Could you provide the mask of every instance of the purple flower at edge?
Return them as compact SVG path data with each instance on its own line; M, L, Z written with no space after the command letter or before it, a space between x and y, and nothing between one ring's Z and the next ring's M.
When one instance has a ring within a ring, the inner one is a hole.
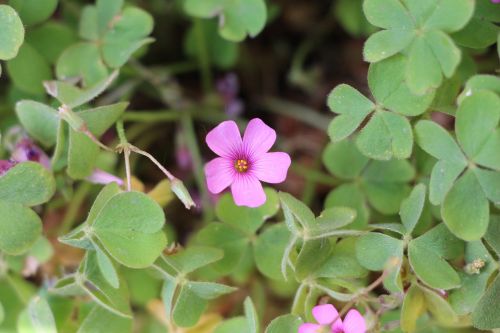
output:
M235 203L240 206L257 207L265 203L266 195L260 182L273 183L282 183L286 178L288 169L291 163L290 155L283 152L268 152L276 140L276 132L259 119L255 118L250 121L245 131L242 140L238 127L234 121L224 121L207 134L206 141L211 150L219 156L206 164L205 171L209 191L216 195L230 186Z
M313 317L316 319L317 323L304 323L299 328L298 333L321 333L325 332L332 333L366 333L366 325L364 317L356 309L351 309L346 315L343 321L339 317L338 312L333 305L329 304L315 306L312 310Z
M500 3L500 0L491 0L493 4L494 3Z

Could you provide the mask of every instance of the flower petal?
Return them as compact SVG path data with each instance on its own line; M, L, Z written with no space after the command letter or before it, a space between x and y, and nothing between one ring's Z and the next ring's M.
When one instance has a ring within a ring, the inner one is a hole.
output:
M272 147L276 140L276 133L274 129L265 124L262 120L258 118L253 118L249 123L244 133L243 142L245 149L252 157L257 158L261 155L269 151L270 148Z
M245 174L236 174L236 177L231 185L231 189L235 203L239 206L258 207L265 203L266 199L266 195L260 182L256 177L249 173Z
M210 149L218 155L222 157L233 158L238 156L234 156L242 149L242 141L240 133L238 127L234 121L224 121L217 126L208 133L206 137L206 142Z
M286 178L288 169L289 169L291 162L290 156L286 153L282 152L273 152L271 153L265 153L258 158L252 165L252 172L256 177L262 181L269 183L279 183L283 182Z
M321 327L321 325L310 323L303 323L305 324L301 324L298 330L298 333L316 333L320 331Z
M347 314L345 318L344 319L344 332L347 333L365 333L366 331L366 325L364 317L357 310L353 309L351 309Z
M313 316L319 324L324 325L328 325L332 324L334 319L338 317L338 313L334 306L330 304L322 304L324 305L319 305L315 306L312 310L312 314Z
M219 157L212 160L205 165L205 173L207 181L207 185L210 192L214 194L218 194L232 184L235 178L235 171L232 164L231 160L225 158Z

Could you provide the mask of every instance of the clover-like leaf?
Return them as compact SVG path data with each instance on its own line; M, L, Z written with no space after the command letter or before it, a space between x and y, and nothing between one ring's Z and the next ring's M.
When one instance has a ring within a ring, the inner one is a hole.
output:
M19 203L0 200L0 249L10 255L18 255L27 251L36 241L40 235L42 230L41 220L35 212Z
M434 288L443 289L445 290L459 287L461 282L458 274L444 259L431 249L430 249L419 241L412 241L409 245L408 255L410 263L417 276L428 285Z
M473 326L479 329L483 330L494 329L500 327L500 307L498 307L498 300L500 297L500 276L497 276L486 291L479 301L477 305L472 314L472 322Z
M36 332L38 329L43 327L43 331L47 333L57 333L56 324L52 311L47 300L38 296L31 299L27 307L19 316L17 324L18 332Z
M165 234L162 230L165 220L164 214L161 208L151 199L143 193L135 192L124 192L116 195L109 199L100 211L91 227L95 236L100 241L107 252L116 260L126 266L134 268L142 268L150 266L158 257L165 247L167 242Z
M100 306L95 306L85 318L78 329L78 333L90 333L95 332L103 328L103 323L105 323L106 329L111 332L130 332L132 329L133 322L131 318L128 318L114 314L114 313L101 308Z
M402 258L404 246L403 241L381 233L375 232L371 232L359 238L356 244L356 256L361 265L366 268L375 271L379 271L384 269L388 261L393 257Z
M32 137L48 147L53 146L56 142L57 137L58 117L56 110L44 104L38 102L26 100L23 100L16 103L16 113L22 125L30 135Z
M44 21L51 17L56 9L58 4L58 0L47 0L43 1L31 0L10 0L10 4L13 8L17 10L24 24L29 25L33 25Z
M246 36L254 37L260 33L265 25L267 17L266 3L262 0L188 0L184 2L184 7L187 13L196 17L207 18L218 17L220 23L219 32L221 36L231 41L237 42L244 40Z
M411 234L418 222L422 213L424 207L425 201L426 188L425 185L420 184L415 186L411 193L409 197L402 202L401 208L399 213L402 222L405 227L407 234Z
M58 79L63 80L71 78L82 78L84 86L91 86L95 84L108 76L108 70L100 57L100 50L96 44L88 43L78 43L71 46L64 51L59 58L56 65L56 74Z
M37 50L25 42L20 49L16 57L7 63L7 70L9 75L16 87L27 93L35 95L41 95L45 92L42 82L52 79L52 75L49 63Z
M289 314L290 315L283 315L273 319L269 325L266 329L265 333L286 333L298 331L299 327L303 322L301 318L297 316Z
M55 191L55 181L51 173L40 164L33 162L24 162L16 165L0 178L0 200L6 202L18 203L27 206L35 206L46 202L51 198Z
M374 25L384 29L372 35L366 42L364 50L365 61L378 62L399 53L408 54L408 61L406 65L405 76L408 86L413 93L421 95L440 85L444 76L451 77L459 63L461 58L461 53L448 34L459 30L467 24L474 11L474 0L445 0L438 2L432 1L410 0L399 1L393 0L366 0L363 7L367 19Z
M22 44L23 43L25 31L23 23L20 19L18 13L11 7L7 5L0 5L0 60L9 60L13 58L17 55Z
M287 244L290 237L290 233L284 224L280 222L280 224L273 225L263 231L256 240L253 250L256 266L260 272L271 279L282 280L282 276L280 268L281 261Z

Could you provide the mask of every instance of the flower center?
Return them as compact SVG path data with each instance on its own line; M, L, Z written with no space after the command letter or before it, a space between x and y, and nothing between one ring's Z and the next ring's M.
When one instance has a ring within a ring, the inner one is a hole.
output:
M246 172L248 169L248 164L247 160L243 159L239 159L235 162L234 166L237 172L242 173Z

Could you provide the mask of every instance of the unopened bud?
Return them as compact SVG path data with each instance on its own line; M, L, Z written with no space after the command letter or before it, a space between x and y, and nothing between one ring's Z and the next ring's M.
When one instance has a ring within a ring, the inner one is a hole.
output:
M171 179L171 189L174 193L184 205L187 209L189 209L196 206L190 194L187 189L183 183L183 182L176 178Z

